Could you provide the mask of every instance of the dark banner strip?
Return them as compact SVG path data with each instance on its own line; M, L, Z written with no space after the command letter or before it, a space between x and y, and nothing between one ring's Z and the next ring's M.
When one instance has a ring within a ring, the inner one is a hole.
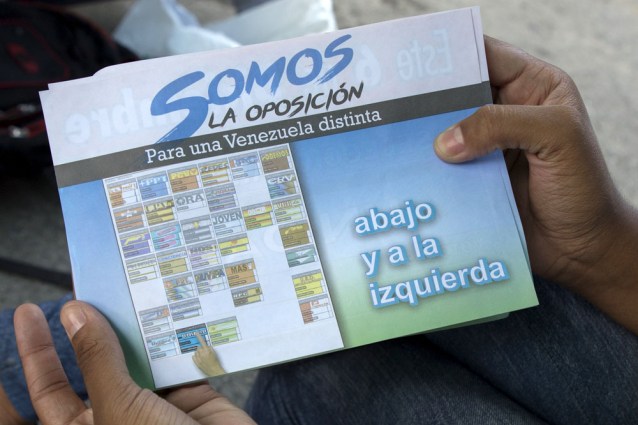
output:
M489 81L478 84L376 103L309 116L305 116L266 124L189 138L181 140L150 145L56 166L55 170L59 188L134 172L201 159L267 147L403 121L481 106L491 102L491 91Z

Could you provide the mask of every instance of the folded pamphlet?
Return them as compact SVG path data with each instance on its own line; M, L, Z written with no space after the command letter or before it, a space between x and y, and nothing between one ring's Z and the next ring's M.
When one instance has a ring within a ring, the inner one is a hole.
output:
M95 305L111 321L123 345L131 373L143 387L161 388L202 379L207 376L250 369L397 337L488 320L537 304L522 229L501 152L460 165L445 164L433 152L433 141L440 132L492 101L478 8L467 8L266 44L141 61L108 68L89 78L54 84L41 94L66 226L77 298Z

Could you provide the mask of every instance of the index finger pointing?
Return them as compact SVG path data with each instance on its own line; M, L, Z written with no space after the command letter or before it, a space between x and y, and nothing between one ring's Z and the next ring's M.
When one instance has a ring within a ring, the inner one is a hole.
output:
M195 334L195 335L199 342L202 347L207 347L208 345L203 337L198 333Z

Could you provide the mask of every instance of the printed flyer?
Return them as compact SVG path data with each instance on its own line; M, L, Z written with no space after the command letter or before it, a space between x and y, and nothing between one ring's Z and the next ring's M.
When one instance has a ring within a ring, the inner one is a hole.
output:
M432 145L437 134L492 101L478 8L468 8L261 45L135 62L104 69L91 78L53 84L41 95L66 225L77 298L93 304L109 318L122 342L131 374L143 386L155 389L407 335L501 317L512 311L537 305L524 238L501 152L461 165L449 165L436 158Z

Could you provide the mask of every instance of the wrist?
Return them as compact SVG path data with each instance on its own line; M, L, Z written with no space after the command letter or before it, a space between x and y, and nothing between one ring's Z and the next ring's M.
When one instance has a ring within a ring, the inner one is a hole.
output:
M623 204L616 213L604 230L604 241L595 244L599 252L591 257L597 260L585 264L581 264L575 280L565 285L577 292L612 318L636 334L638 334L638 282L638 211L627 204Z
M607 242L600 245L599 259L596 263L587 265L587 272L582 278L588 289L594 291L609 289L624 290L638 287L638 211L628 205L623 205L623 208L618 211L616 219L611 222L604 231Z

